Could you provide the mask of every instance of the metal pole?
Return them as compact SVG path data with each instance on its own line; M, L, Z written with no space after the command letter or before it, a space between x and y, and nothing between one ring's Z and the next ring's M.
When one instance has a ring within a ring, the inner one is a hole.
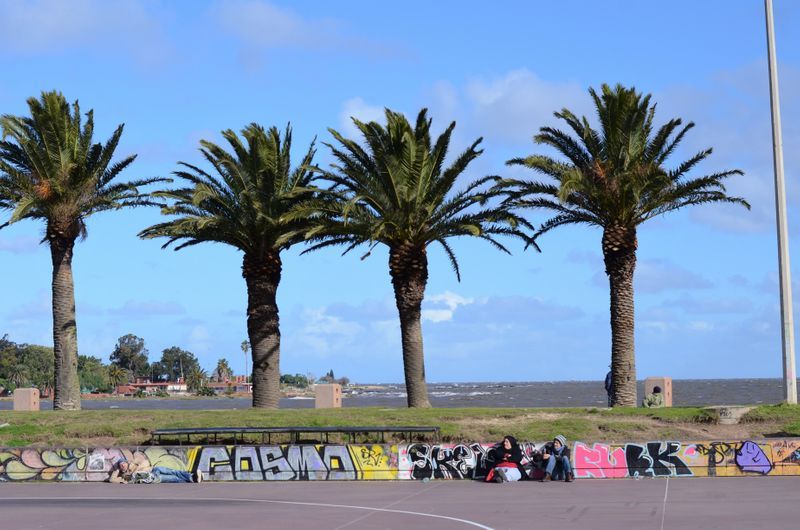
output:
M788 244L788 234L784 177L778 82L775 48L772 0L765 0L771 109L772 123L773 154L775 181L779 274L781 308L784 391L785 403L797 404L797 397L791 283L791 274Z

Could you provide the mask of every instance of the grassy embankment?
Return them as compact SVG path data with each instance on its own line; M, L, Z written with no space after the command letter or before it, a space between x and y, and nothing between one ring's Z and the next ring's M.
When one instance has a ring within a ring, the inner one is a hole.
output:
M157 428L243 426L440 425L444 441L495 441L510 433L522 440L545 440L560 432L571 440L614 442L660 440L734 440L780 436L800 436L800 406L759 406L748 413L740 425L729 426L717 425L714 412L692 407L664 409L619 409L611 410L586 408L542 409L491 408L432 409L420 410L369 408L349 408L326 410L302 409L286 409L274 411L252 410L88 410L76 412L22 412L0 411L0 430L0 447L28 446L106 446L147 444L150 430Z

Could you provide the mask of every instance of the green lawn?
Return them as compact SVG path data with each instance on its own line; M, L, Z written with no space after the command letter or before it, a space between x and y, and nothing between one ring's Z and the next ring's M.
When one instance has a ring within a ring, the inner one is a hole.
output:
M208 410L198 411L176 410L91 410L72 412L43 411L39 412L0 412L0 424L10 424L0 429L0 447L25 446L137 445L147 443L150 431L157 428L267 426L318 426L439 425L445 441L495 441L510 433L522 440L547 440L559 433L571 440L616 442L661 439L691 440L720 438L714 412L694 407L663 409L613 409L570 408L552 409L491 408L420 409L349 408L320 410L310 409L256 410ZM736 436L742 438L759 438L767 436L800 436L800 406L760 406L746 415L742 424L735 427ZM724 433L730 437L732 432L728 429Z

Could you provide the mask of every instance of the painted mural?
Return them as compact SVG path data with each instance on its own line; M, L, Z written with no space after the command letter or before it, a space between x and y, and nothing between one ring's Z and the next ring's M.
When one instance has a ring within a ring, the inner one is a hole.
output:
M59 449L23 448L0 449L0 482L27 481L103 481L107 479L114 461L121 456L136 463L144 470L157 466L190 471L202 471L207 481L348 480L375 480L482 479L491 467L489 455L492 444L458 443L283 445L258 445L104 448L63 448ZM714 477L800 475L800 438L764 441L715 441L699 442L655 441L644 443L607 444L577 442L570 444L576 479L601 479L649 477ZM523 450L523 464L531 465L543 443L524 442L520 444Z

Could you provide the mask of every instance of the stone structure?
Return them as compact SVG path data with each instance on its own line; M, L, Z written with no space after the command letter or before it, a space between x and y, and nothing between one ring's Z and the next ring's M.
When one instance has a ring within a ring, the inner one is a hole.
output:
M340 384L317 384L315 387L315 408L341 408L342 404L342 389Z
M18 411L40 411L40 394L38 388L19 388L14 391L13 398L13 410Z

